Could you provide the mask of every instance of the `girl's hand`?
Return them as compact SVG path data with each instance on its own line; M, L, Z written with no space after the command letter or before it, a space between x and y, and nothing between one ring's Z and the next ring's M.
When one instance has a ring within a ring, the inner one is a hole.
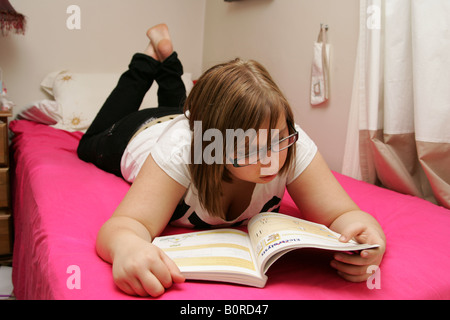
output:
M159 248L145 241L136 241L140 243L135 243L128 245L118 254L116 254L113 264L113 277L117 286L126 293L132 295L156 297L164 293L165 289L169 288L174 283L182 283L185 279L174 262Z
M379 266L382 260L386 246L385 242L376 229L367 226L359 222L355 222L347 226L341 234L340 241L347 242L353 238L359 243L376 244L380 245L380 247L373 249L362 250L359 254L357 253L353 254L341 252L335 254L334 258L331 262L331 266L336 269L341 277L352 282L360 282L365 281L373 274L368 271L369 266L374 265Z

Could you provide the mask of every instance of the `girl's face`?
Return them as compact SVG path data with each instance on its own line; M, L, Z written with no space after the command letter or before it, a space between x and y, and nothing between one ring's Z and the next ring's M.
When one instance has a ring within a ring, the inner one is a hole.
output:
M264 184L274 180L285 163L287 157L288 149L278 152L265 151L267 156L268 157L260 158L259 161L253 164L241 167L235 167L231 164L226 164L227 170L231 173L232 177L240 180L255 183ZM285 117L280 117L275 128L277 133L279 133L269 138L273 141L280 140L289 136L289 129ZM270 136L271 132L269 128L268 120L266 125L265 125L260 129L266 129ZM263 146L258 146L258 151Z

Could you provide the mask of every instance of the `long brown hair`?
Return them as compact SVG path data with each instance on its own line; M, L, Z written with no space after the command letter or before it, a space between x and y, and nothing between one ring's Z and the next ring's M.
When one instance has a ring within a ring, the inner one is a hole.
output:
M277 123L281 116L285 116L287 121L294 124L294 119L292 111L286 99L265 68L254 60L244 61L236 58L235 60L212 67L202 75L194 86L185 103L184 111L189 120L191 130L194 131L195 121L201 121L202 127L201 136L193 137L191 152L191 162L189 166L192 182L198 192L198 197L201 204L211 215L226 218L221 199L222 193L222 181L231 181L229 171L225 168L226 158L221 163L205 164L194 163L194 140L201 141L205 131L212 128L219 130L225 138L227 129L238 129L247 130L252 128L258 130L268 119L270 128L275 128ZM295 149L295 145L289 149L285 164L279 174L286 172L293 160ZM202 152L208 144L203 141ZM226 153L224 143L224 158Z

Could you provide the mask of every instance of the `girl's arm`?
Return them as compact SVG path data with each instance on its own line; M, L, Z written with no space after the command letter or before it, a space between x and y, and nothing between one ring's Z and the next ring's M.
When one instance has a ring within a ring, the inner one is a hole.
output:
M144 296L148 295L157 296L163 293L165 288L170 287L173 282L183 282L184 278L173 261L166 256L163 251L151 244L152 240L162 232L167 225L176 207L186 190L184 187L171 178L154 162L153 158L149 156L128 192L109 220L102 226L97 238L97 251L100 257L106 261L113 264L113 276L116 284L124 291L129 294Z
M334 259L331 264L344 279L357 282L366 280L371 274L367 273L369 265L380 265L385 249L385 236L381 227L375 219L367 213L360 210L338 182L319 153L318 152L312 162L299 177L287 186L289 193L305 219L320 223L328 226L335 231L342 234L341 241L346 242L353 238L361 243L380 244L378 249L364 250L358 255L339 253L335 254Z

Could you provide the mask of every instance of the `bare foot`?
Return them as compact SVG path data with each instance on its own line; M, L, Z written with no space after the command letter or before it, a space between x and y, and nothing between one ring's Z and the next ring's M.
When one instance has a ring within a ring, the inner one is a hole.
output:
M158 61L159 61L159 58L156 53L151 42L150 42L144 52L146 54L150 56L154 59Z
M147 54L151 56L155 59L162 62L173 53L173 47L168 28L166 24L160 24L151 28L147 31L147 35L150 40L150 43L145 52Z

